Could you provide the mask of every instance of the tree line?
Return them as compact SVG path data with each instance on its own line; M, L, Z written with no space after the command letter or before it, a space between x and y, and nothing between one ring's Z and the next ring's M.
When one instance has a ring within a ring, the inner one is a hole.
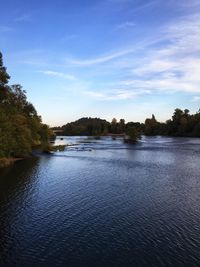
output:
M85 117L80 119L73 122L68 123L60 127L54 127L53 130L62 130L61 135L71 136L76 135L87 135L92 136L109 135L109 134L113 135L122 134L130 136L134 136L140 137L141 135L154 136L159 135L163 136L186 137L200 137L200 111L196 112L196 114L190 114L188 109L183 110L176 108L171 118L164 123L157 121L153 114L151 118L147 118L144 123L136 122L131 122L125 123L125 119L120 119L118 122L116 118L113 118L111 122L98 118Z
M5 163L7 159L18 157L24 157L30 155L32 151L35 147L39 147L45 150L49 150L49 138L52 133L50 129L47 125L42 123L41 117L37 113L35 107L27 99L26 93L20 84L9 85L9 81L10 77L3 63L3 59L0 51L0 166ZM97 136L110 134L115 135L123 134L127 137L124 141L134 143L143 135L151 136L158 135L188 137L200 137L200 110L194 114L190 114L188 109L183 110L176 108L171 118L164 123L157 121L153 114L151 118L147 118L144 123L136 122L131 122L125 123L124 119L118 120L114 117L111 122L97 118L82 118L74 122L68 123L60 127L54 127L53 130L62 130L64 135L82 135Z
M3 165L9 164L9 159L17 157L25 157L31 154L33 148L39 146L45 150L48 145L49 136L51 132L50 128L45 124L43 124L41 119L32 103L27 100L25 89L24 91L20 84L9 85L9 81L10 77L6 69L3 64L2 54L0 51L0 166Z
M153 114L151 118L145 120L144 129L144 134L149 136L156 135L170 136L179 137L200 137L200 110L194 114L190 114L190 112L188 109L182 110L178 108L176 108L171 118L164 123L158 122Z
M124 134L130 132L130 129L136 129L134 130L140 132L140 123L128 123L126 124L124 119L120 119L119 123L114 117L111 123L103 119L98 118L84 117L80 119L76 121L72 122L66 124L61 127L54 127L51 129L56 130L61 130L60 135L73 136L91 136L110 135L108 134L117 135Z

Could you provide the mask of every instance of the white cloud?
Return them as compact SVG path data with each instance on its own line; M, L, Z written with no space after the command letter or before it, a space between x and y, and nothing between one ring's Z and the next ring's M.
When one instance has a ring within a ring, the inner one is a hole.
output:
M177 92L200 93L200 76L199 72L200 62L200 15L193 15L179 19L161 28L159 32L149 38L129 46L120 50L92 58L82 59L65 58L63 65L59 65L60 69L66 67L66 61L69 67L73 68L78 67L83 69L83 78L78 85L79 91L84 93L91 97L103 100L130 99L140 95L144 95L153 92ZM70 80L77 80L74 75L49 70L39 71L46 75L64 78ZM94 91L96 81L101 87L101 78L104 83L99 93ZM56 68L55 62L50 65L48 60L46 66L42 65L42 68ZM88 81L91 82L84 87L80 86ZM94 82L93 77L99 77ZM108 80L112 79L112 85ZM41 61L44 65L44 60ZM104 79L105 75L107 80Z
M200 102L200 96L195 96L192 98L192 102Z
M199 86L189 82L188 83L186 79L181 79L171 76L173 77L168 76L170 77L163 78L159 78L144 80L135 80L137 79L129 80L125 81L120 84L122 84L128 88L130 85L133 89L137 89L148 90L151 92L161 91L172 92L190 92L188 93L196 92L200 92L200 90Z
M165 28L166 36L166 44L164 47L151 49L137 65L131 70L133 78L124 82L125 86L133 85L137 88L147 88L153 91L158 90L192 92L200 92L200 76L199 72L200 60L200 20L200 16L195 15L184 19L178 23L169 26Z
M156 44L158 42L163 40L163 37L159 37L155 38L156 37L152 38L149 38L137 43L138 44L131 45L127 48L122 49L105 55L93 58L81 59L69 58L65 58L65 61L70 64L81 67L88 66L90 66L105 63L113 61L119 58L126 58L128 55L136 53L137 51L145 48L145 49L149 46Z
M150 8L154 6L154 5L159 3L159 0L151 0L153 1L149 1L144 4L140 5L141 6L136 6L133 10L134 13L139 11L142 10Z
M75 81L73 80L77 80L77 79L74 75L62 73L63 72L58 72L49 70L45 70L43 71L37 71L39 72L46 75L51 76L57 77L64 78L68 80Z
M125 100L132 99L140 95L144 94L148 94L151 92L147 90L139 90L117 89L113 89L111 90L102 92L88 91L84 91L83 93L93 98L100 100L108 101L113 100Z
M166 71L174 69L176 69L176 62L173 62L168 60L156 58L151 60L147 63L142 66L139 67L133 70L133 73L138 74L136 75L144 76L144 75Z
M152 92L156 93L161 91L167 93L179 92L196 93L200 93L200 76L199 72L200 62L200 15L194 15L192 16L184 17L180 20L167 25L161 29L159 36L153 36L152 39L146 40L133 46L132 48L122 50L116 53L111 53L110 55L99 57L93 59L79 60L71 60L72 64L80 67L98 65L98 71L102 71L105 75L107 71L112 75L121 77L111 85L105 84L103 92L97 93L92 90L86 90L88 95L102 100L129 99L139 95L143 95ZM143 53L143 57L137 57L137 52ZM95 68L95 74L97 71ZM122 77L128 77L125 79Z
M134 22L130 21L125 21L127 22L124 22L116 26L116 30L125 30L131 28L133 28L136 24Z
M101 63L104 63L112 60L126 55L131 53L136 50L134 49L126 49L128 50L124 50L104 56L91 59L80 60L78 59L66 59L66 61L74 65L81 66L89 66Z
M102 100L105 96L105 94L104 93L100 93L92 91L84 91L83 93L91 97L97 98L101 98Z

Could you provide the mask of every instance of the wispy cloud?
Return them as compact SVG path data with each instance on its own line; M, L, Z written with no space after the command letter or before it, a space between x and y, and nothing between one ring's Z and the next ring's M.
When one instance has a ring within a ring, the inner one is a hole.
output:
M106 0L106 2L111 4L114 5L129 5L129 9L130 8L132 7L132 11L137 11L148 8L159 2L159 0L151 0L145 1L145 3L140 4L138 0L138 4L136 0L135 2L137 3L133 4L133 0Z
M67 74L60 72L48 70L44 70L42 71L37 71L39 72L46 75L50 76L63 78L68 80L73 81L77 80L77 79L74 75L70 74Z
M145 1L145 4L139 5L134 7L132 10L133 13L137 13L138 11L142 11L142 10L150 8L157 4L159 4L160 0L151 0L149 1Z
M125 30L135 27L136 23L135 23L131 21L127 21L122 23L117 25L115 29L118 30Z
M138 96L145 94L149 94L151 92L147 90L137 90L113 89L113 90L101 92L89 91L84 91L83 93L91 97L96 99L105 101L116 100L126 100L135 98Z
M192 15L178 18L172 22L160 27L158 33L153 33L150 38L140 40L120 49L116 49L108 53L92 58L78 59L80 58L64 58L63 62L59 61L64 65L59 67L63 72L52 71L47 68L56 68L55 62L51 65L48 61L46 66L42 65L36 67L47 69L39 72L46 75L63 78L73 81L78 80L75 76L70 74L66 74L61 68L69 69L78 67L78 71L83 71L81 83L91 80L90 84L83 88L79 86L81 92L93 98L101 100L125 100L153 93L162 92L167 93L182 92L200 94L200 77L199 73L200 59L200 15L194 14ZM119 27L132 27L134 26L132 21L127 21ZM98 93L94 90L97 81L99 85ZM105 82L101 89L101 80ZM113 85L108 84L112 78ZM108 73L113 76L108 78ZM92 78L98 76L97 80ZM105 76L109 81L104 80ZM195 97L194 102L199 98ZM155 0L150 3L153 4Z
M23 22L26 21L24 22L31 21L31 16L28 14L23 14L21 15L20 15L13 20L16 22Z
M79 60L81 59L66 59L66 61L74 65L81 66L89 66L101 63L104 63L110 61L119 57L121 57L128 54L132 52L134 50L126 50L118 52L108 55L91 59Z
M12 28L7 26L0 26L0 33L6 33L12 31Z
M200 59L200 48L198 44L200 43L200 16L193 16L173 25L169 26L166 32L166 38L171 42L163 48L154 49L146 56L139 66L133 69L133 72L142 83L146 87L154 89L190 92L200 92L200 77L199 73ZM133 82L134 84L136 82L134 77Z
M196 15L191 15L193 16L184 17L180 20L169 24L162 28L162 37L159 45L159 37L155 37L155 41L143 42L140 46L140 50L144 52L143 57L137 57L137 46L131 49L123 50L120 52L111 54L111 55L90 60L76 61L72 61L72 63L81 66L89 66L101 63L103 69L109 69L119 75L122 79L115 82L114 87L121 89L115 89L111 88L109 84L107 86L107 91L100 90L101 93L97 93L92 90L88 90L86 93L90 96L102 100L115 100L113 99L123 100L130 99L141 95L160 92L169 93L177 92L194 93L200 93L200 77L199 73L200 59L200 16ZM193 101L199 101L199 97L195 97ZM127 76L127 79L123 79L122 76Z
M200 102L200 96L195 96L192 98L192 102Z
M99 56L92 58L81 59L75 58L65 58L66 62L73 65L82 67L86 66L90 66L109 62L113 61L119 58L126 59L130 54L134 54L138 52L140 49L140 51L148 48L154 45L167 39L163 36L153 36L155 37L151 37L143 39L143 40L128 46L127 48L123 48L117 51L111 51L111 52L101 56Z
M65 58L65 60L66 62L76 66L84 67L85 66L91 66L97 64L106 63L126 56L134 53L143 48L153 44L163 39L159 37L157 38L150 38L137 43L137 44L132 45L127 48L122 49L116 52L112 52L108 54L93 58L82 59L70 58Z
M200 1L198 0L194 0L190 1L186 0L182 0L179 2L179 6L186 8L184 7L188 8L193 7L200 7Z

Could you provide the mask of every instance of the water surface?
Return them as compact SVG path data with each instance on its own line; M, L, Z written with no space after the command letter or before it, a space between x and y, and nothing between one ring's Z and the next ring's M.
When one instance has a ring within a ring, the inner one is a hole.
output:
M62 141L57 137L56 144L74 144L62 152L57 152L53 155L45 155L18 162L12 167L0 171L0 266L135 266L200 266L200 139L182 138L145 137L136 145L124 144L122 139L113 140L109 137L104 137L99 140L86 137L64 137Z

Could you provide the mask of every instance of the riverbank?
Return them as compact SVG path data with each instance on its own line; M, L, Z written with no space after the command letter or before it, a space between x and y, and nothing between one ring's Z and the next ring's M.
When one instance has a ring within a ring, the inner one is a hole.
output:
M49 146L48 149L42 149L44 150L38 149L31 152L33 153L29 156L25 157L16 157L18 158L12 157L1 157L0 160L0 168L5 168L10 166L14 164L14 163L25 159L25 158L34 156L34 155L36 152L42 154L40 153L44 154L58 151L64 151L64 150L66 146L67 145L56 145L54 146Z
M3 168L8 167L12 165L16 162L23 160L25 158L15 158L11 157L7 158L8 157L2 157L4 158L0 158L0 168Z

